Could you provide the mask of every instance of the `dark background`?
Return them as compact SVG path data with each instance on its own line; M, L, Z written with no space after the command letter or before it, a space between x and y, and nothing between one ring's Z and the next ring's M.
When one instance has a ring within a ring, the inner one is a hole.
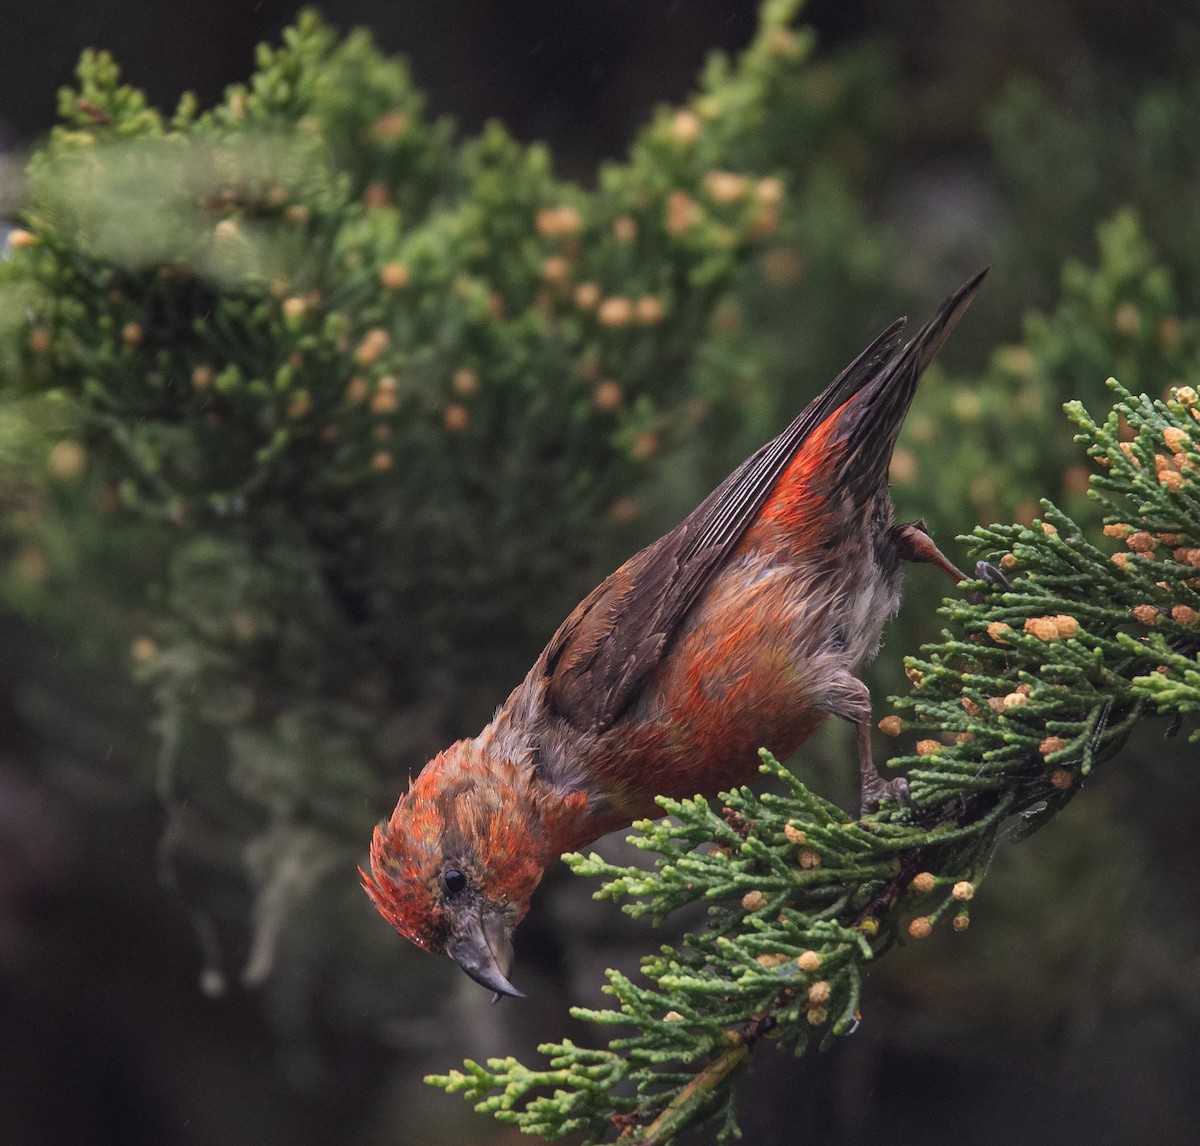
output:
M505 1138L504 1130L436 1093L417 1098L411 1063L354 1018L369 1008L315 960L265 994L234 989L212 998L197 986L203 961L185 911L155 880L161 819L152 793L116 782L94 764L123 752L109 732L131 701L122 688L72 669L27 624L0 615L0 1142L15 1146L258 1143L401 1143ZM1200 1113L1197 1008L1138 1020L1078 1007L1079 1022L1038 1023L1035 992L1017 997L1007 1018L1023 1028L1001 1045L989 1044L985 1021L977 1044L937 1049L938 985L930 982L927 1027L913 1030L910 1010L889 1003L887 981L878 985L869 1028L833 1055L811 1056L803 1066L764 1054L744 1106L749 1142L1185 1142ZM450 113L466 134L496 116L521 139L548 141L562 175L589 181L600 158L619 156L654 104L686 95L708 50L745 45L755 27L755 3L714 0L530 0L515 4L462 0L421 3L362 1L324 5L324 14L340 26L367 25L385 49L406 54L435 114ZM904 148L875 205L920 236L952 212L977 227L987 218L987 165L980 115L1015 75L1033 75L1081 111L1105 83L1137 86L1179 71L1200 53L1200 20L1195 3L970 0L903 5L825 0L805 10L826 51L868 36L888 42L900 67ZM188 88L208 104L251 71L255 42L275 39L296 13L293 4L236 0L191 4L144 0L16 4L0 12L0 142L17 155L53 123L55 95L85 46L110 47L130 80L166 109ZM475 994L461 997L446 1022L465 1026L468 1054L514 1052ZM50 758L77 777L75 799L39 786L37 762ZM453 1063L438 1030L391 1032L396 1046L426 1038L435 1064ZM1113 963L1118 988L1153 995L1156 985L1121 980L1130 971ZM1134 800L1138 793L1110 785L1101 800ZM1171 855L1191 850L1162 824ZM991 957L1019 964L1021 952L996 948ZM1173 900L1165 887L1155 899L1168 914ZM1191 998L1200 975L1200 956L1193 956ZM313 1029L321 1030L322 1055L311 1050Z
M375 0L342 1L320 8L338 27L367 26L384 50L406 54L434 113L451 113L468 134L489 118L501 118L519 138L549 141L565 175L587 178L598 157L619 156L654 104L686 95L708 51L746 45L755 26L756 4L748 0L526 0L520 5L454 0L434 4ZM1069 100L1086 100L1097 84L1142 83L1172 72L1200 50L1200 16L1190 0L1011 0L1003 4L966 0L913 4L868 3L863 0L816 0L805 7L803 19L817 29L826 50L866 37L883 38L895 49L906 84L905 119L914 161L938 149L978 145L980 112L1015 75L1037 75ZM172 108L183 90L194 90L206 105L250 71L255 43L276 40L299 8L278 0L210 0L201 4L139 0L22 4L3 5L4 36L0 44L0 121L10 140L30 140L53 123L54 91L69 79L81 49L103 46L114 52L126 75L159 107Z

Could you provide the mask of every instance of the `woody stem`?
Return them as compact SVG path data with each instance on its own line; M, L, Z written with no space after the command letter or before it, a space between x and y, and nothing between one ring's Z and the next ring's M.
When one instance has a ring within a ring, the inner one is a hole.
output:
M621 1136L621 1141L631 1146L665 1146L683 1129L692 1124L725 1081L745 1060L758 1037L774 1025L774 1017L767 1013L754 1018L742 1028L725 1032L731 1044L700 1071L661 1112L651 1123L642 1129L633 1131L636 1137Z

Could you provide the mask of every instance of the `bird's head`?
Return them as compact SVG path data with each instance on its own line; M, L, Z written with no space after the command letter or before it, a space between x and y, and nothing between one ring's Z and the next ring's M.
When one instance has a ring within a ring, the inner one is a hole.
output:
M390 819L376 827L371 846L369 874L362 872L363 886L379 911L399 933L426 951L448 954L475 980L499 993L519 997L523 995L507 979L513 956L512 933L525 914L547 863L558 854L548 830L549 795L532 766L499 758L475 741L459 741L430 761L399 801Z

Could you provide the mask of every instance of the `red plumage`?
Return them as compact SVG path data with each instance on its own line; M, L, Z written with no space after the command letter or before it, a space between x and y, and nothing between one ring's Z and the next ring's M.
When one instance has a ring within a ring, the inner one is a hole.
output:
M449 953L477 980L501 992L517 994L507 979L513 929L525 913L544 868L560 855L656 811L655 796L709 795L754 777L759 746L786 758L832 713L856 724L864 808L904 792L903 780L884 782L871 761L869 693L855 674L877 650L883 626L899 605L902 562L924 560L963 580L918 524L896 525L886 481L892 450L920 376L976 293L982 274L960 288L905 348L897 349L902 322L893 324L779 435L744 462L679 526L632 558L584 599L560 627L529 673L478 737L453 744L427 765L372 840L368 895L396 930L427 949Z

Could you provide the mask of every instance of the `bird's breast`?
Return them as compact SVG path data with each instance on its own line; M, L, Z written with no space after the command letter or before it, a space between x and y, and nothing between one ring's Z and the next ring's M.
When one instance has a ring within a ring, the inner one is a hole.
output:
M851 655L838 635L846 620L838 615L850 602L821 568L752 554L740 557L716 577L679 632L633 706L616 724L588 742L582 769L590 783L630 817L657 814L652 796L660 794L680 798L722 790L751 780L757 772L757 750L764 746L782 758L792 753L826 718L820 702L824 683ZM877 617L886 617L886 602L860 606L849 619L846 640L855 648L877 644L879 631L869 632Z
M842 603L838 609L841 641L848 666L853 672L878 653L884 625L897 612L901 597L902 574L899 567L885 567L869 553L866 557L867 567L857 576L853 576L841 596Z

